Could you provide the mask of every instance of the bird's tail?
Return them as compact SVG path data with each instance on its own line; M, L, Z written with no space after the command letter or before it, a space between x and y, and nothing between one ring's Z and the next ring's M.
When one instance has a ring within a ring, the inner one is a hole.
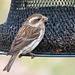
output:
M10 59L8 63L3 70L4 71L5 71L9 72L11 67L14 62L15 58L16 60L17 55L13 54Z

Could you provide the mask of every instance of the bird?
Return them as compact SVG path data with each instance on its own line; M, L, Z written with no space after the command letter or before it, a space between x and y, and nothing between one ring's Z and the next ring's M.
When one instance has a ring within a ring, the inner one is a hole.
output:
M41 41L43 39L45 32L45 27L44 23L48 21L48 18L45 16L41 14L37 13L36 13L32 15L28 17L28 18L23 24L19 30L17 34L17 35L12 43L11 48L7 54L8 55L12 54L10 59L8 63L4 68L3 71L5 71L9 72L11 68L11 67L14 62L17 56L18 57L20 58L22 53L25 54L29 53L31 56L32 59L35 54L30 51L33 51Z

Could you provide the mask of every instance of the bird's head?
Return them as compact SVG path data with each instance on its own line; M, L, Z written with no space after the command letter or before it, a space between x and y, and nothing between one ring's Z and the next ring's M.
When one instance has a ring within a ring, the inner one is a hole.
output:
M40 25L40 24L48 21L48 18L40 14L33 14L33 15L29 17L26 21L27 24L31 26L36 27Z

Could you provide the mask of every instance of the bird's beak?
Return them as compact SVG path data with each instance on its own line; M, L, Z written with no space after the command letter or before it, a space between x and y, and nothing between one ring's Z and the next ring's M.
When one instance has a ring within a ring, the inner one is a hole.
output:
M43 16L41 21L43 22L47 22L48 20L48 18L44 16Z

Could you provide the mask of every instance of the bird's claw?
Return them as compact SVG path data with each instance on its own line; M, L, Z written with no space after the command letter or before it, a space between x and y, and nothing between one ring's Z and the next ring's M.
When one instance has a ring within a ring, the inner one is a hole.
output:
M30 56L31 54L31 58L32 60L35 56L34 55L36 54L29 52Z
M23 56L21 54L17 57L21 58Z

